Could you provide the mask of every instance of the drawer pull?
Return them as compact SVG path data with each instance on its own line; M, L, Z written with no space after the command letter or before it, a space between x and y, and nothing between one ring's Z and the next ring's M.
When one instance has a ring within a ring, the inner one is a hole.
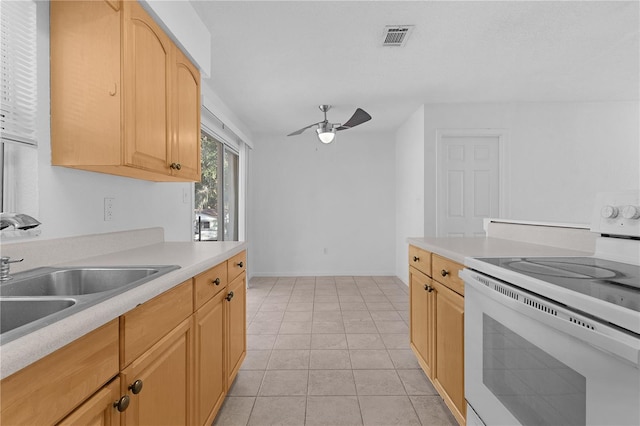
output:
M244 267L244 263L241 261L235 265L239 266L238 267L242 268Z
M420 259L419 257L415 256L413 256L413 260L414 262L418 262Z
M231 301L234 296L234 294L232 290L231 293L230 291L226 297L226 300L229 301Z
M220 285L221 281L220 282L220 278L216 278L215 280L211 280L213 281L211 282L217 286Z
M128 407L130 403L130 399L128 395L124 395L126 396L123 396L112 405L119 411L117 412L124 412Z
M445 276L449 275L449 271L448 271L444 269L441 270L441 276L443 277L447 277Z
M143 381L139 379L135 381L127 388L130 390L131 390L133 394L137 394L140 393L143 387Z

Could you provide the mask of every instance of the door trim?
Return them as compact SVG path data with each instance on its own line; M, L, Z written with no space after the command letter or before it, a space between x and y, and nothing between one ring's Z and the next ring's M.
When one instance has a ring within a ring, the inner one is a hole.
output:
M443 139L447 137L498 137L499 163L499 218L507 218L509 213L507 195L509 192L506 178L509 174L507 157L508 149L509 130L502 128L471 128L467 129L445 128L438 128L436 131L436 171L435 194L436 198L435 219L436 236L440 237L442 231L440 228L440 198L441 194L440 185L440 175L443 166L440 159L440 155L443 150Z

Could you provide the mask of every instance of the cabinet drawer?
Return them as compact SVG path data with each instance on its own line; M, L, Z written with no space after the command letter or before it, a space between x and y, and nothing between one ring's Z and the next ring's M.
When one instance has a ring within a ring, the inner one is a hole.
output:
M410 245L409 248L409 265L414 267L425 274L430 277L432 276L431 271L431 253L414 246Z
M120 380L117 376L113 381L103 387L61 422L56 426L120 426L120 414L114 404L120 397Z
M459 294L464 296L464 282L459 276L459 271L463 269L464 266L449 259L433 254L432 263L433 261L433 279L445 285Z
M205 303L227 286L227 262L224 262L194 277L194 311L200 308Z
M9 425L27 424L32 425L55 424L115 376L118 372L118 320L116 319L86 335L20 371L4 379L0 384L1 390L1 407L0 416L2 424Z
M242 251L242 252L229 259L227 263L228 267L228 278L229 282L233 281L237 277L243 272L245 271L246 267L246 251Z
M120 337L121 341L120 348L121 354L120 367L124 368L185 319L193 313L192 281L188 280L174 288L148 301L125 314L120 317Z

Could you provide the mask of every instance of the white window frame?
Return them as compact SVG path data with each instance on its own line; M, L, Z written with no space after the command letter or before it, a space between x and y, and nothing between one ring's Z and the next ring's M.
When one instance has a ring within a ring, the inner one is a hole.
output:
M246 241L246 202L247 168L248 146L232 131L219 119L211 112L204 105L201 109L201 129L223 144L223 150L229 150L238 156L238 241ZM194 212L195 208L195 200L192 196L192 202L191 211ZM191 193L193 194L195 190L195 184L191 184ZM195 220L195 213L192 213L192 224ZM220 154L224 155L224 152Z

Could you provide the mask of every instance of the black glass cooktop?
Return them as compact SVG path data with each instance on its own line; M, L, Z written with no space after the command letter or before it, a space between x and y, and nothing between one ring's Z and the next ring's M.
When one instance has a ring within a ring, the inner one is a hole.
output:
M640 266L591 257L537 257L519 258L511 257L509 258L481 258L477 260L523 274L530 277L556 285L640 312ZM515 281L513 285L519 285Z

